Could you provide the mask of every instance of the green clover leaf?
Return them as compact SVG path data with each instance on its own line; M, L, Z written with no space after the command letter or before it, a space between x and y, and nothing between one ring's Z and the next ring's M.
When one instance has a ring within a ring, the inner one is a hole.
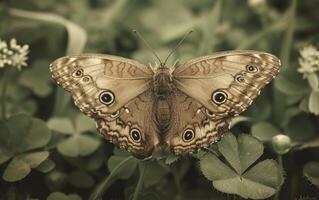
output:
M46 96L51 92L52 88L51 84L51 79L48 66L49 66L50 62L46 60L39 60L34 63L32 68L31 68L27 70L23 71L19 79L19 83L28 88L35 94L41 97L45 97Z
M82 199L79 195L75 194L71 194L67 195L63 193L59 192L54 192L50 194L47 198L47 200L82 200Z
M69 183L70 183L74 186L80 188L88 188L92 186L95 182L91 175L84 171L78 170L73 172L72 171L69 175L68 173L68 179Z
M101 168L101 167L104 163L105 157L105 155L102 148L99 148L97 151L90 155L85 157L69 157L66 161L76 168L85 171L95 171Z
M93 121L89 118L81 114L79 114L75 119L74 124L70 119L66 118L52 118L48 121L48 125L50 129L55 131L59 133L68 135L69 136L58 142L57 147L58 151L63 155L71 157L85 156L89 155L98 149L101 143L101 141L96 137L85 134L84 132L96 130Z
M56 165L55 162L50 159L47 159L41 163L37 168L37 170L43 173L47 173L51 171L55 168Z
M128 152L121 149L115 148L114 153L114 155L110 157L107 163L108 168L110 172L114 171L115 168L122 162L127 159L130 155ZM138 160L134 158L128 161L127 164L118 170L117 170L116 174L115 174L117 178L122 179L128 179L133 174L136 169L138 162Z
M166 166L161 165L155 160L151 160L147 161L147 168L146 168L143 182L145 187L147 188L152 186L156 184L162 180L169 172L169 168L164 167Z
M7 181L12 182L20 180L24 178L31 172L31 168L35 168L39 166L43 161L47 159L49 155L49 151L41 151L43 152L38 152L32 153L22 154L13 158L13 159L9 164L5 170L3 174L3 179Z
M30 172L32 168L36 168L44 161L48 158L50 152L44 151L35 151L29 152L29 151L43 147L48 143L51 137L51 133L44 122L38 119L36 119L24 114L21 114L10 117L9 119L0 121L0 164L5 162L13 158L6 168L2 176L4 180L12 182L20 180L27 176Z
M292 68L287 69L287 70L282 71L278 76L275 81L275 87L280 91L285 94L290 95L304 95L308 93L309 92L309 88L307 83L306 81L302 79L301 74Z
M208 154L200 159L200 167L205 177L213 182L213 187L222 192L233 194L236 194L244 198L259 199L267 198L275 194L282 182L282 175L278 165L274 160L268 159L254 164L259 157L263 154L263 144L251 136L242 134L237 139L233 134L228 134L217 144L220 152L226 161L221 161L215 154Z
M265 121L260 121L262 122L255 123L251 128L251 132L253 136L257 138L261 141L264 142L271 141L272 137L280 133L280 130L278 129L270 123Z
M112 183L118 179L127 179L132 176L136 169L138 165L139 161L131 155L128 152L121 149L115 148L114 151L114 155L109 158L107 165L110 172L108 176L98 184L90 196L89 200L94 200L100 198L106 190L110 187Z

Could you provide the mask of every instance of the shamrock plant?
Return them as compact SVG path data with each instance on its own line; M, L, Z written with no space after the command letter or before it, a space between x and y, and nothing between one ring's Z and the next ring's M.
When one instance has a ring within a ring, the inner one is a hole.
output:
M213 187L222 192L236 194L244 198L259 199L267 198L275 194L283 182L282 172L279 166L274 160L268 159L259 162L255 162L263 153L264 148L261 142L260 142L255 138L245 134L239 135L237 140L235 136L229 133L217 144L218 150L222 156L223 161L215 155L211 153L207 154L202 158L200 160L200 168L206 178L213 182Z
M51 137L51 132L43 121L23 114L13 116L8 119L0 121L0 164L8 163L2 175L2 177L4 180L12 182L21 180L29 174L33 168L37 168L40 164L48 158L49 152L43 148L49 141Z
M101 140L94 136L86 134L86 132L91 131L95 131L94 121L83 115L79 114L73 122L68 118L52 118L48 121L48 125L50 129L58 133L58 134L62 134L66 136L66 138L62 140L57 143L57 148L59 152L63 155L73 157L82 156L86 156L96 151L100 144L101 144Z

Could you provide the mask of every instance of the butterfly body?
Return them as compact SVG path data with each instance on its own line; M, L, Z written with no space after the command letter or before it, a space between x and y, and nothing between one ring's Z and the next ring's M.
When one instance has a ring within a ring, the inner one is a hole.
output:
M156 69L155 68L154 79L154 92L158 99L165 99L167 96L171 94L173 87L172 81L173 81L171 73L168 67L161 65L161 66Z
M231 119L245 110L257 96L262 88L278 74L280 67L280 60L271 54L255 51L227 51L197 58L178 66L168 67L162 64L154 69L133 60L115 56L100 54L85 54L63 57L53 62L50 67L53 79L61 86L72 94L75 104L83 112L96 120L97 130L109 141L132 152L137 158L144 158L151 155L154 150L158 148L171 151L177 154L188 154L207 147L211 144L218 141L228 130Z

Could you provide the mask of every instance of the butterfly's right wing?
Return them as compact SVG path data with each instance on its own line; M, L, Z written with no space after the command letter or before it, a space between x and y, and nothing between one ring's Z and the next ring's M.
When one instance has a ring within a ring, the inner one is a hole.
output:
M197 100L207 109L211 112L215 119L217 119L237 115L244 111L258 95L263 87L267 85L279 72L281 64L279 59L275 56L269 53L247 50L235 50L233 51L228 51L220 52L207 56L200 57L192 60L176 68L173 73L174 82L177 88L189 96Z
M235 51L220 52L215 54L194 59L180 66L173 71L173 78L175 86L179 90L174 94L182 93L179 95L175 95L174 106L175 110L173 120L172 127L166 135L165 140L169 147L176 153L184 154L196 151L200 148L204 148L219 140L223 134L228 131L229 122L233 116L237 115L244 111L252 102L257 96L262 88L267 84L278 74L280 67L280 60L273 55L267 53L247 50L237 50Z
M150 118L151 106L154 99L148 91L153 77L153 71L148 67L133 60L115 56L96 54L82 54L82 55L62 57L53 62L50 66L53 79L66 90L70 92L77 107L84 113L94 118L97 122L97 128L108 140L120 146L130 150L138 157L144 157L149 155L156 144L158 140L157 131L154 125L150 123L145 123L146 119ZM138 110L138 107L150 107L148 110Z

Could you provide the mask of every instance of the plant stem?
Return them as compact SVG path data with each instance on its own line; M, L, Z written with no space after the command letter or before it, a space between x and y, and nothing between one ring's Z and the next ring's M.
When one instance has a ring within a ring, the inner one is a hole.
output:
M173 175L174 181L176 185L178 193L179 194L183 193L182 192L181 186L178 174L176 168L174 167L172 175Z
M281 50L280 54L280 58L283 66L284 66L288 67L289 65L291 48L294 34L295 28L295 19L297 4L297 0L293 0L289 8L289 18L287 30L283 41Z
M146 162L141 161L139 165L139 170L140 174L138 182L133 196L132 200L137 200L143 185L145 172L147 167L147 162L146 164L147 160Z
M101 197L105 191L109 186L112 182L114 177L115 176L117 171L120 169L128 162L132 159L134 159L133 155L126 158L126 159L122 161L114 168L106 179L100 183L98 187L94 190L89 199L90 200L95 200L101 198Z
M6 66L6 68L4 68L4 70L2 82L1 87L2 85L1 90L1 117L2 119L6 119L6 96L8 83L9 79L9 75L10 69L9 70Z
M283 171L283 164L282 155L279 154L278 157L278 163L281 171ZM280 186L276 194L274 199L276 200L280 200L280 196L281 186Z

